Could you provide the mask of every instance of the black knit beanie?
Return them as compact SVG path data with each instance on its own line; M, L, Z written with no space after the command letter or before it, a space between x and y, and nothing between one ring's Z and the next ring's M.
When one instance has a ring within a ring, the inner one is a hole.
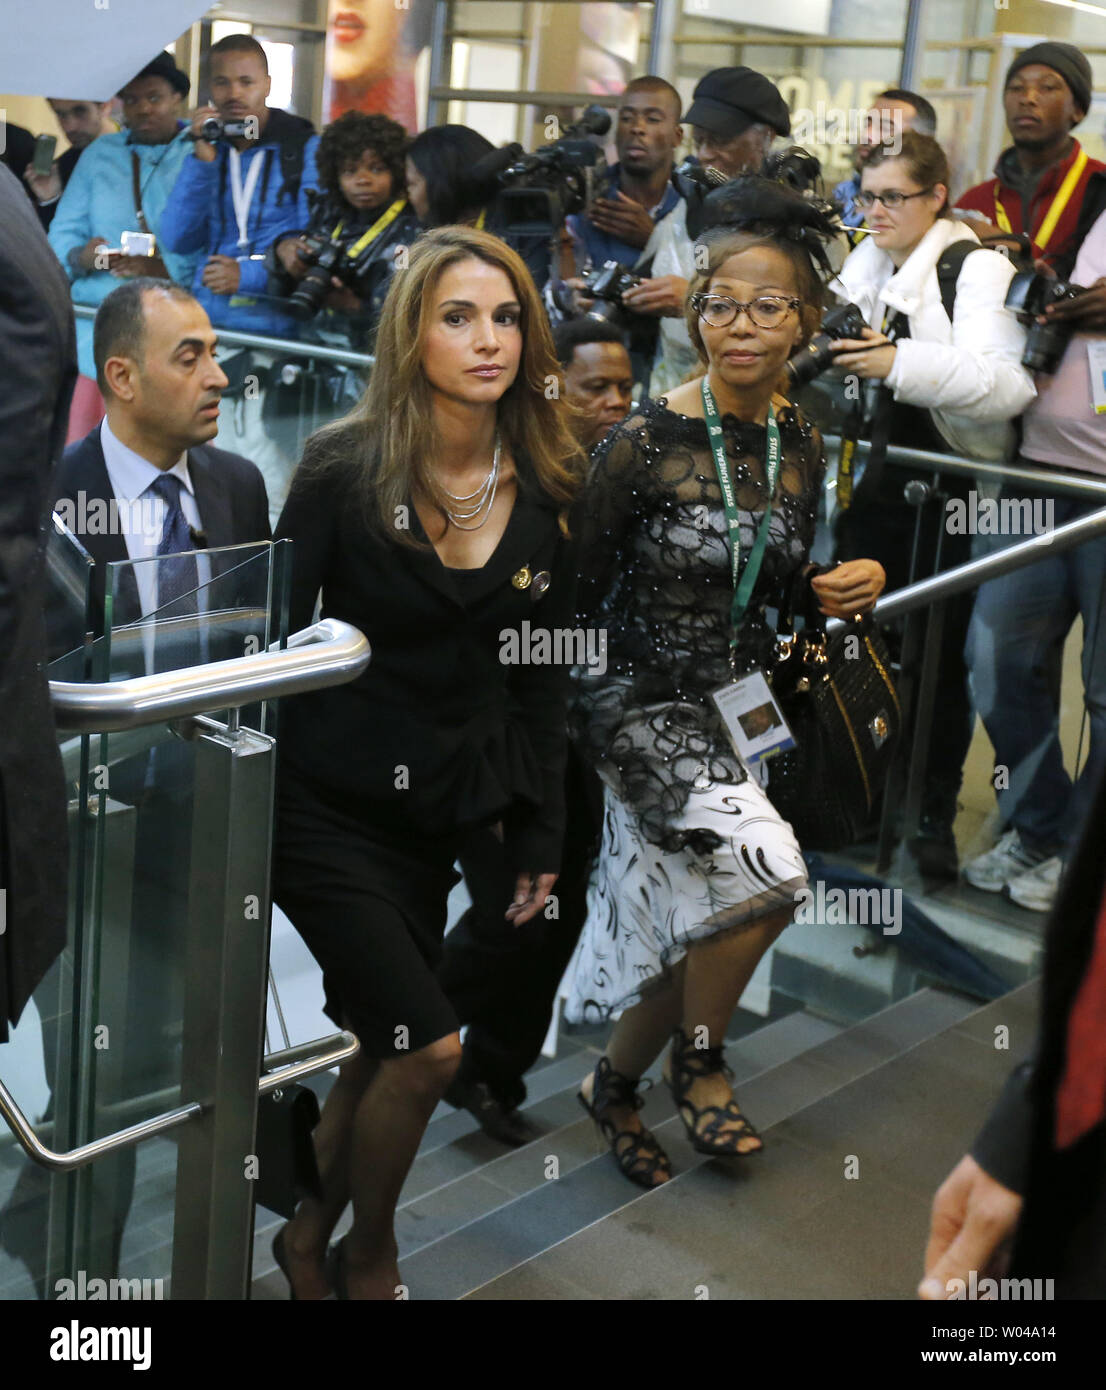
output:
M1051 68L1061 76L1069 87L1077 104L1085 115L1090 107L1093 82L1091 67L1085 55L1071 44L1047 41L1036 44L1022 52L1010 65L1005 78L1004 86L1008 86L1017 71L1029 65L1038 64Z

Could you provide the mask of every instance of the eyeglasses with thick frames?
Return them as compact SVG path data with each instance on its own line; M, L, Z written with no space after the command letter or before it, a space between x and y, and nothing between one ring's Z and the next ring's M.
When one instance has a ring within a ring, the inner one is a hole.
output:
M858 205L865 209L871 209L877 201L885 208L893 210L899 208L907 200L927 195L933 190L932 185L915 193L904 193L898 190L887 190L882 193L875 193L867 190L857 193L855 200Z
M703 293L693 295L690 302L692 310L708 325L715 328L727 327L735 321L739 313L744 311L755 326L765 329L780 327L790 313L801 306L802 300L793 297L761 296L749 302L739 302L730 297Z

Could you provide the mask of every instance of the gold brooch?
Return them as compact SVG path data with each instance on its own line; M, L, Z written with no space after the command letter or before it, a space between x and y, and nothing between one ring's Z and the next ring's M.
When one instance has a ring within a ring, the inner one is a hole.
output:
M521 591L526 589L531 585L532 579L532 574L528 567L524 566L512 576L511 581L512 585L517 589Z

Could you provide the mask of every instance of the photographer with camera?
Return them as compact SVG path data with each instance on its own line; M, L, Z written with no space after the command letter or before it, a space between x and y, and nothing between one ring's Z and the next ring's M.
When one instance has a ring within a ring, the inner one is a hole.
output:
M166 206L188 150L183 106L191 83L168 53L161 53L126 85L120 93L127 129L92 139L76 163L49 227L49 242L70 279L73 302L92 306L100 303L126 278L138 276L170 279L187 284L193 275L194 256L169 250L160 241ZM86 429L104 414L95 383L91 319L76 320L80 380L75 398L75 415L94 402Z
M903 498L909 473L882 464L889 443L995 461L1010 457L1014 439L1013 421L1035 396L1032 378L1020 363L1026 334L1003 304L1015 269L1008 259L981 246L971 227L952 218L948 201L949 169L944 151L933 138L908 129L897 139L874 148L864 163L857 201L865 212L869 234L846 259L839 275L840 295L858 307L868 325L859 336L841 337L832 347L837 368L870 384L861 429L872 443L867 467L850 505L838 512L836 532L839 559L871 554L885 566L892 590L908 584L917 509ZM954 879L959 869L953 829L962 769L974 729L963 652L972 606L970 592L946 603L936 698L941 730L932 740L926 768L920 831L909 847L923 874ZM946 498L967 499L974 480L949 473L925 505L919 578L932 571L934 536L940 536L939 569L948 569L971 558L972 538L947 525ZM838 507L844 507L843 478L838 479Z
M316 160L321 189L313 201L311 221L302 235L283 239L269 250L270 287L289 298L289 309L311 325L312 337L340 336L356 351L372 353L377 319L395 268L395 252L413 241L418 231L417 218L406 197L404 159L407 136L402 126L387 117L348 111L325 129L321 137Z
M1007 238L1022 250L1028 238L1033 255L1045 259L1063 275L1078 247L1077 229L1090 178L1106 168L1101 161L1092 159L1069 132L1085 118L1091 103L1093 76L1089 61L1080 50L1066 43L1042 42L1022 51L1009 66L1004 85L1005 116L1014 143L997 158L994 178L968 189L955 205L970 215L972 225L986 243Z
M1087 816L1094 789L1106 773L1106 642L1101 629L1106 580L1106 540L1099 538L981 585L971 625L967 654L975 702L994 748L995 764L1009 770L1008 787L996 792L1005 830L994 849L968 863L963 873L968 882L984 891L1003 892L1022 907L1044 913L1054 904L1064 863ZM1106 407L1106 212L1099 212L1079 244L1067 293L1046 270L1028 285L1013 284L1008 301L1031 310L1027 354L1037 367L1037 398L1024 413L1019 465L1106 477L1106 436L1101 419ZM1064 645L1077 615L1083 622L1082 678L1090 733L1087 758L1074 786L1065 768L1058 735L1061 661ZM1019 486L1004 487L1001 495L1043 503L1055 526L1063 525L1099 508L1101 502ZM1018 537L995 537L996 548ZM1094 176L1100 190L1106 178Z
M296 337L299 325L284 301L270 297L266 256L271 246L308 225L310 216L307 192L317 187L316 152L319 142L309 121L266 106L271 84L265 51L253 37L234 33L212 46L209 56L209 81L214 106L201 106L192 119L193 154L185 160L163 216L162 239L171 250L201 255L191 287L214 326L275 337ZM267 405L268 387L276 361L272 352L250 349L225 358L222 365L231 383L224 395L237 404L220 431L219 446L250 457L262 471L275 519L283 500L300 442L298 420Z
M698 361L683 321L688 278L680 273L652 274L654 259L669 223L686 238L686 202L699 194L698 186L675 172L675 154L682 141L681 101L677 90L661 77L643 76L628 83L619 106L615 139L618 161L608 171L607 196L595 198L586 211L567 219L568 229L587 263L586 274L564 281L574 292L573 312L596 313L624 325L636 381L647 383L652 394L658 394L650 375L657 364L661 318L674 319L675 341L683 347L683 357L670 384L677 384ZM610 308L599 308L598 301L604 299Z

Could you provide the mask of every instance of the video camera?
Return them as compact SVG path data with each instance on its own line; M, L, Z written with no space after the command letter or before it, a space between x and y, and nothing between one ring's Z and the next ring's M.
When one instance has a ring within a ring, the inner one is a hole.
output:
M258 136L258 121L256 117L248 117L242 120L225 121L217 117L209 117L203 123L199 132L190 132L188 137L194 141L203 140L213 144L216 140L241 138L254 139Z
M583 211L593 200L606 177L607 167L602 148L589 137L605 135L611 127L611 117L603 107L594 104L586 109L579 121L564 128L564 134L544 148L527 154L517 142L485 156L472 167L471 178L476 185L491 183L499 187L499 205L505 220L506 235L523 236L542 234L550 238L559 230L566 216Z

